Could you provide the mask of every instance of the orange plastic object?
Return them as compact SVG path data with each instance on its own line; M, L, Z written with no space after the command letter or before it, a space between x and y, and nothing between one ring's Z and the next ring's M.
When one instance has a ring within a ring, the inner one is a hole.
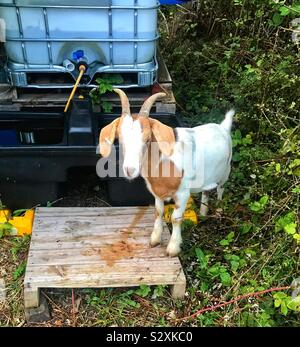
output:
M196 212L192 209L192 206L194 202L191 196L188 201L187 206L185 212L183 216L183 220L189 220L193 222L194 224L198 224L198 220ZM169 223L171 223L171 216L175 206L174 204L169 204L165 206L164 215L165 220Z

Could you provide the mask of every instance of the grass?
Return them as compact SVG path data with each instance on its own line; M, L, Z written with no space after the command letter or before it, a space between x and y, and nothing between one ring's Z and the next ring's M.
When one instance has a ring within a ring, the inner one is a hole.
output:
M75 315L71 289L61 290L43 290L41 294L46 297L53 318L48 322L36 324L26 324L23 306L23 265L26 261L30 238L3 238L0 243L1 265L1 275L5 280L7 287L7 303L0 308L0 326L7 326L158 326L300 326L297 314L289 310L288 317L282 315L279 309L274 307L274 299L271 293L260 297L243 300L213 312L209 312L189 320L176 320L190 315L205 306L210 306L218 304L243 294L281 285L290 285L293 278L299 276L299 259L297 253L291 258L290 251L294 241L288 238L286 234L277 234L271 239L262 233L257 239L250 231L243 235L239 233L242 217L246 212L237 205L225 206L228 202L226 198L223 203L215 203L213 199L210 215L200 221L199 225L193 227L189 222L184 223L183 237L184 241L181 259L188 281L186 296L184 300L172 300L167 287L160 286L122 289L75 289ZM196 204L201 203L196 197Z

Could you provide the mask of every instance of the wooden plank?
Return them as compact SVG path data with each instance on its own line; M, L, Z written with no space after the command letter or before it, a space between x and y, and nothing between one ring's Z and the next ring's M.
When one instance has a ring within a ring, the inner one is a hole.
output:
M154 207L127 207L123 208L115 207L106 207L104 208L37 208L35 218L24 283L25 308L35 307L39 303L38 293L40 288L78 288L101 287L118 287L137 286L141 284L155 285L160 284L167 284L172 285L174 297L180 297L185 289L185 278L178 257L171 258L166 255L166 248L170 238L170 233L165 223L160 246L150 248L150 236L153 230L154 218Z
M160 51L161 50L158 50L157 54L158 66L159 64L158 71L158 80L160 84L166 83L171 84L172 84L172 79L165 62Z
M145 266L122 264L109 268L105 266L95 267L93 270L89 264L85 264L81 265L48 266L38 266L35 271L28 272L27 279L36 287L44 288L59 287L94 287L109 287L119 283L120 286L137 286L142 283L151 285L158 284L176 284L179 273L178 266L170 268L170 266L163 266L160 271L151 271L149 264ZM43 270L43 275L40 274L40 270ZM155 265L159 266L161 261Z
M154 207L150 206L142 206L138 207L83 207L72 207L71 209L68 207L37 207L36 211L39 215L39 217L46 215L53 216L65 212L69 217L73 214L77 214L79 213L84 215L89 214L87 215L93 214L97 216L103 215L114 214L112 213L119 214L130 214L138 212L138 211L153 212L155 211Z
M59 264L63 265L74 264L107 264L106 256L108 252L104 250L111 246L110 244L99 247L100 246L90 246L82 248L70 248L56 249L48 250L46 254L44 249L39 249L34 252L28 260L27 264L38 265L55 265ZM144 248L150 245L138 244L133 244L132 248L123 252L122 257L118 262L122 261L125 263L133 262L136 264L141 264L144 262L158 259L160 262L162 258L165 258L164 249L166 242L161 246L158 246L148 251ZM163 263L170 263L169 260ZM115 255L116 258L119 255Z
M113 237L115 236L110 234L100 235L102 234L94 235L85 235L83 234L79 235L75 234L63 235L62 236L58 234L53 235L49 235L46 233L40 233L39 235L35 235L32 240L32 244L35 250L46 249L55 249L64 248L64 249L73 247L76 248L82 248L92 246L105 246L113 243L117 241L127 240L129 242L138 242L144 245L145 249L149 242L151 233L147 231L148 232L130 235L126 239L123 237ZM162 244L166 244L170 239L169 233L163 233L162 240ZM42 238L41 234L43 234Z

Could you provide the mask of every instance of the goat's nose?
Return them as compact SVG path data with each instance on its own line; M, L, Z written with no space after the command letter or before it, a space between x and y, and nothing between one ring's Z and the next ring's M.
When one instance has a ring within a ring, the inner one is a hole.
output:
M127 176L132 178L136 177L137 173L137 170L133 167L127 167L125 168L126 174Z

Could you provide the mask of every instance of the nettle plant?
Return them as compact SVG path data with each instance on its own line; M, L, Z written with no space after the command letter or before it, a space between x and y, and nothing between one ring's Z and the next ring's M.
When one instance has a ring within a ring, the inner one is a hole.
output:
M98 87L93 89L90 93L90 96L94 105L99 105L100 107L102 112L108 113L112 111L113 106L110 102L103 100L103 96L108 92L112 92L114 87L114 85L120 85L124 81L121 75L117 74L104 74L103 76L96 79L96 83L98 84Z

